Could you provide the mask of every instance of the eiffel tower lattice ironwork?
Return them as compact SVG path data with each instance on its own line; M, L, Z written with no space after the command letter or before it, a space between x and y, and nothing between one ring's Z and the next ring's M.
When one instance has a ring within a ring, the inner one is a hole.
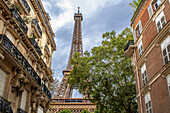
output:
M54 97L55 98L71 98L72 96L73 90L74 89L69 87L69 84L66 83L67 77L68 77L70 72L72 69L71 63L70 62L75 52L79 52L81 55L82 57L83 55L83 51L82 38L81 23L83 19L82 13L79 12L79 6L78 8L78 13L75 13L74 18L75 22L74 26L74 30L73 35L71 48L69 58L66 69L64 70L63 71L63 75L64 75L56 93Z
M78 13L75 13L74 16L75 23L74 26L74 30L73 35L71 48L69 58L66 69L64 70L63 71L63 78L57 90L55 96L54 94L54 98L52 98L52 102L50 104L50 108L48 112L49 113L53 113L60 112L66 108L72 111L72 113L80 113L85 109L86 109L90 112L94 112L96 105L90 101L92 100L90 99L85 98L86 96L87 95L83 95L83 98L72 98L73 88L70 87L67 83L66 81L69 75L71 70L72 70L72 66L71 66L70 62L75 52L79 52L83 57L83 51L82 38L81 23L83 19L83 17L81 13L79 11L79 7L78 9Z

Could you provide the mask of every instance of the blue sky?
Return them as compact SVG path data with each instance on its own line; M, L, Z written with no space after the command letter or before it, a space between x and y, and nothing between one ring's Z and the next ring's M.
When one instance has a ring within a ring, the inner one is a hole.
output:
M54 75L57 79L61 80L63 76L62 72L66 67L68 61L72 38L74 25L74 15L77 11L77 7L80 7L80 11L83 15L82 27L83 47L83 51L88 50L90 51L92 47L98 46L101 44L102 38L102 34L106 32L110 32L113 30L117 32L115 33L120 33L124 28L129 27L130 27L130 20L132 16L132 8L128 4L132 1L130 0L42 0L42 2L46 11L50 15L51 19L51 25L54 31L55 35L55 39L57 51L56 50L53 54L52 67L55 71L55 75ZM74 91L73 96L74 97L80 97L80 96L77 91Z

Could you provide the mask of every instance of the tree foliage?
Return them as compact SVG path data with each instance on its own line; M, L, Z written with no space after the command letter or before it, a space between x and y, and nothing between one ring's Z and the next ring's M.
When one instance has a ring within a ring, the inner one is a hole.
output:
M133 39L133 36L131 31L130 28L125 28L127 29L123 30L121 34L117 35L114 31L110 32L106 32L103 36L104 41L102 41L102 45L98 47L93 47L91 51L91 53L87 51L84 53L84 57L80 57L80 53L75 53L71 61L72 65L73 65L73 69L70 74L67 82L69 83L71 87L73 86L78 88L80 93L84 94L88 94L88 98L93 98L93 102L100 106L99 109L101 113L136 113L137 109L136 97L136 93L134 77L132 70L130 57L128 58L124 57L124 47L127 43L127 40L132 39Z
M59 113L72 113L71 110L67 109L64 110Z
M133 11L134 14L139 5L142 0L134 0L130 3L129 4L131 7L132 5Z
M88 110L84 109L81 113L89 113Z

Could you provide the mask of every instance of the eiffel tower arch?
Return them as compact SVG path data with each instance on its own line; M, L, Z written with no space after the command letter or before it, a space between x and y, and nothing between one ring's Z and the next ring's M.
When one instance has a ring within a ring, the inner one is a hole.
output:
M74 19L75 23L74 26L74 30L72 39L72 43L69 57L66 69L64 70L63 71L63 77L57 90L51 103L51 107L48 112L49 113L53 113L60 112L65 109L68 109L72 111L72 113L80 113L85 109L86 109L90 112L94 112L96 105L89 100L85 98L86 96L87 95L83 95L83 98L72 98L73 88L70 87L67 83L66 81L72 69L71 63L70 62L75 52L79 52L83 57L83 51L82 36L81 23L83 19L82 13L79 12L79 6L78 8L78 13L75 13L74 15Z

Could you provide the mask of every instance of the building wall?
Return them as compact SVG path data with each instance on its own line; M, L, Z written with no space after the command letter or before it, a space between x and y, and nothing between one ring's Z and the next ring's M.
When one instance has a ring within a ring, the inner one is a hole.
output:
M43 107L42 112L46 112L49 106L51 99L49 89L50 85L53 81L51 65L52 59L52 54L56 49L55 43L53 37L54 39L54 34L48 19L45 11L40 0L2 0L0 2L0 40L1 38L0 45L0 100L4 106L10 106L7 108L15 113L24 111L28 113L37 113L40 105L42 109ZM10 6L13 5L20 9L14 14L12 11L13 7ZM46 55L46 49L47 39L48 41L48 48L50 52ZM36 19L37 24L33 24L33 19ZM0 112L8 112L4 110L6 109L1 109ZM30 7L30 12L28 11L26 7ZM48 60L48 63L44 59L45 56ZM35 42L33 44L31 41L32 38ZM29 31L24 31L26 27ZM26 22L26 18L28 19L28 23ZM49 29L52 33L50 35ZM45 15L43 19L42 15ZM23 1L26 3L24 5ZM40 34L42 30L42 35ZM41 54L38 52L41 51ZM14 15L18 14L17 16ZM39 1L39 3L36 2Z
M131 23L132 30L133 28L135 47L132 56L131 55L132 60L132 64L134 71L136 83L137 100L138 104L138 109L139 113L146 113L147 110L146 105L146 98L145 98L148 93L150 93L151 105L152 113L169 113L170 109L170 93L168 90L168 82L167 78L170 72L170 63L164 64L163 54L162 52L161 45L164 40L169 36L170 36L169 28L170 22L169 23L170 17L169 13L170 9L170 4L169 0L164 0L159 6L155 11L153 4L154 1L150 0L143 0L141 4L134 15L134 16ZM159 30L158 32L156 20L161 12L163 11L166 22L165 27L164 25L160 31ZM146 65L147 80L147 84L143 84L143 77L141 73L141 69L144 64ZM142 30L140 32L140 34L138 38L135 33L136 33L137 28L138 24L140 27L140 22L141 20ZM142 41L143 51L142 55L140 57L138 48L140 41ZM152 7L153 13L151 17L149 17L149 15L148 8L151 3Z

